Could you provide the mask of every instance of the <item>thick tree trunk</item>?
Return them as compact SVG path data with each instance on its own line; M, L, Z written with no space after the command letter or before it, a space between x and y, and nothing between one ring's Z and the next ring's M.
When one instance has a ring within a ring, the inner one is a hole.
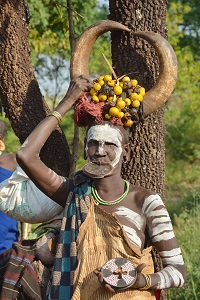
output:
M163 107L146 118L143 122L136 126L135 131L130 136L131 158L129 162L123 164L122 172L122 176L130 181L131 183L149 188L158 193L159 193L164 200L164 185L165 163L165 147L164 143L165 133L164 120L163 116L164 114ZM159 72L159 65L157 57L153 48L145 41L122 32L112 32L111 36L112 40L112 62L118 76L129 74L130 77L137 79L140 85L144 87L148 91L154 84ZM139 0L109 0L110 10L109 19L122 23L134 31L141 30L158 32L165 37L167 32L165 20L166 20L166 9L167 1L149 0L137 1ZM162 267L161 262L155 250L154 252L156 269L158 270ZM166 299L166 294L162 290L162 299Z
M33 68L30 57L30 50L28 40L28 28L26 8L24 1L20 0L0 0L0 86L0 98L6 114L10 121L12 128L22 144L27 137L37 124L46 116L49 111L48 107L44 100L35 77ZM41 152L41 159L50 167L62 175L68 175L69 169L69 163L70 157L69 148L65 137L60 128L58 127L53 133L44 146Z

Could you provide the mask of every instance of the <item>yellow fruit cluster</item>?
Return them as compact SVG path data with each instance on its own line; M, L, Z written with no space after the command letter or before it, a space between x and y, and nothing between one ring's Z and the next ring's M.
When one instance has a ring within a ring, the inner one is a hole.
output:
M131 127L134 122L131 118L131 109L133 108L137 110L141 104L142 101L145 94L145 89L139 85L136 79L132 79L125 75L118 79L117 80L113 79L111 75L104 75L106 76L101 76L94 82L93 86L90 91L91 98L94 103L102 102L106 102L108 110L105 114L105 119L110 119L113 117L122 119L123 124L127 127Z

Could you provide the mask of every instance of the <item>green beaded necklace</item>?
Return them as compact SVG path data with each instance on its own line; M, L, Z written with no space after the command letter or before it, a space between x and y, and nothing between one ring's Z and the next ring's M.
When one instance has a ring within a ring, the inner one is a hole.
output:
M123 179L125 183L126 187L125 191L122 196L115 200L108 202L107 202L100 198L95 188L94 183L93 181L92 185L92 194L96 201L100 204L108 206L114 205L120 203L127 195L129 191L129 182Z

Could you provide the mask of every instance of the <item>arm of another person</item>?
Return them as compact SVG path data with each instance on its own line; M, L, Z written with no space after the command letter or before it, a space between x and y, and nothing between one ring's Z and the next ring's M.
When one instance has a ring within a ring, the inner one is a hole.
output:
M149 233L150 238L153 244L161 257L164 268L160 271L154 274L151 274L151 287L157 289L163 289L175 287L182 287L186 279L186 271L180 248L174 233L170 217L166 208L162 200L159 195L151 195L145 199L142 209L142 211L146 217L147 221L147 225Z
M16 156L18 162L21 167L38 188L49 197L59 204L64 207L66 201L66 197L69 191L69 181L64 178L65 177L60 176L50 169L40 160L39 155L41 149L50 135L56 127L58 123L57 119L53 116L48 116L41 122L39 124L28 137L17 153ZM92 85L91 81L86 78L80 75L76 80L72 80L69 87L68 91L64 97L58 105L55 110L63 117L76 102L80 97L84 91L88 91Z

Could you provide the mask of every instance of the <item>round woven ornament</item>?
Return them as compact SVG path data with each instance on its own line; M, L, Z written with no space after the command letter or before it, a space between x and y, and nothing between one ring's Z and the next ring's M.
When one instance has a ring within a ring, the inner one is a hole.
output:
M128 288L132 286L136 280L137 278L137 271L135 267L128 259L124 258L116 258L109 260L101 269L101 271L103 275L104 282L110 285L113 289L118 290L123 290Z

